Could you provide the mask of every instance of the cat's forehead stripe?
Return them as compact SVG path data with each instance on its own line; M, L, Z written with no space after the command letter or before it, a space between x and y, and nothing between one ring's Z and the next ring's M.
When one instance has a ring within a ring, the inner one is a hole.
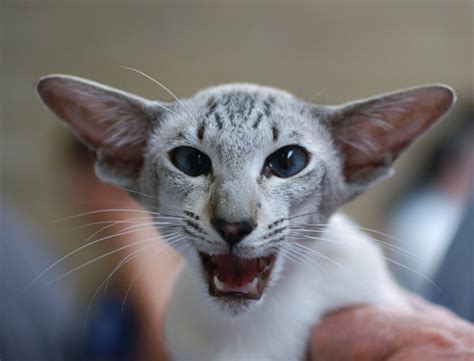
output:
M200 141L204 140L203 139L206 126L205 122L201 122L197 130L197 136Z
M216 102L214 97L210 97L206 104L207 108L206 117L210 117L215 111L216 107L217 107L218 103Z
M275 98L274 96L270 96L263 102L264 108L264 112L267 117L269 117L271 114L272 108L275 102Z
M272 133L273 141L276 142L278 141L279 135L279 130L275 124L273 124L272 127Z
M259 125L262 119L263 115L263 113L259 113L254 123L253 124L253 129L257 129L257 128Z
M220 131L225 125L240 126L244 123L250 122L254 130L258 128L264 116L268 118L272 116L273 109L277 98L273 95L266 96L253 91L251 92L239 90L232 90L219 95L212 95L206 100L204 111L204 119L206 122L215 121ZM204 132L200 130L200 136Z
M222 131L223 125L222 119L220 114L216 112L214 115L216 123L220 131L221 129Z

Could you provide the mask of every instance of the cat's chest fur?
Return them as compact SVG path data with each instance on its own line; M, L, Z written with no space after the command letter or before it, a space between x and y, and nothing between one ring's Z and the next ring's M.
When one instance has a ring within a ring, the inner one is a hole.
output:
M327 239L307 245L316 252L307 252L305 257L301 257L302 262L293 262L284 270L280 282L271 289L266 296L266 302L258 308L238 319L223 317L203 298L202 291L190 269L185 266L178 279L167 313L165 328L167 348L174 360L301 360L305 358L307 345L311 329L325 313L349 305L364 303L380 303L404 306L405 301L389 274L380 251L366 235L358 231L353 224L339 213L330 218L329 225L322 238Z

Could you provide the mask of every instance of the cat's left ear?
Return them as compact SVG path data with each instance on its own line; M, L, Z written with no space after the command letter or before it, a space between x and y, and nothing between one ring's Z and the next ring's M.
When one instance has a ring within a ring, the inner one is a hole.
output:
M401 153L409 147L419 137L433 126L451 107L454 103L456 98L453 89L444 85L428 85L386 94L333 107L329 107L328 119L333 138L343 157L343 171L348 190L348 198L352 198L366 189L375 182L391 174L393 163Z
M77 137L96 154L95 170L99 178L105 182L120 186L132 186L139 175L144 159L144 154L152 125L159 112L155 102L85 79L66 75L52 75L41 78L37 86L40 97L50 110L58 116L65 124L69 126Z

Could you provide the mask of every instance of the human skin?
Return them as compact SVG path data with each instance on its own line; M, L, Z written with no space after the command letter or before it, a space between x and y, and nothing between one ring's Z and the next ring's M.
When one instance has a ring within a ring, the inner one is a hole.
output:
M446 309L429 303L414 296L409 296L412 307L409 311L387 306L371 305L356 306L327 315L313 331L310 342L310 355L319 361L334 360L406 361L410 360L423 361L461 361L474 360L474 326L458 317Z

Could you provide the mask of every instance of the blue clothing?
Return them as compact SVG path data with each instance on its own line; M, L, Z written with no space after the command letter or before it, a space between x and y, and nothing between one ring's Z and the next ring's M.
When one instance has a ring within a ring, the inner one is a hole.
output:
M23 294L24 288L44 269L55 260L47 249L47 243L37 236L37 232L31 230L19 221L20 217L12 211L12 207L3 203L0 213L0 354L0 360L43 361L68 361L78 356L78 348L76 342L80 337L77 333L76 311L71 293L66 283L55 283L48 286L44 276Z
M440 292L431 288L426 290L425 295L429 300L449 308L463 318L474 323L474 191L469 202L460 226L450 246L435 278L434 281L442 291Z

